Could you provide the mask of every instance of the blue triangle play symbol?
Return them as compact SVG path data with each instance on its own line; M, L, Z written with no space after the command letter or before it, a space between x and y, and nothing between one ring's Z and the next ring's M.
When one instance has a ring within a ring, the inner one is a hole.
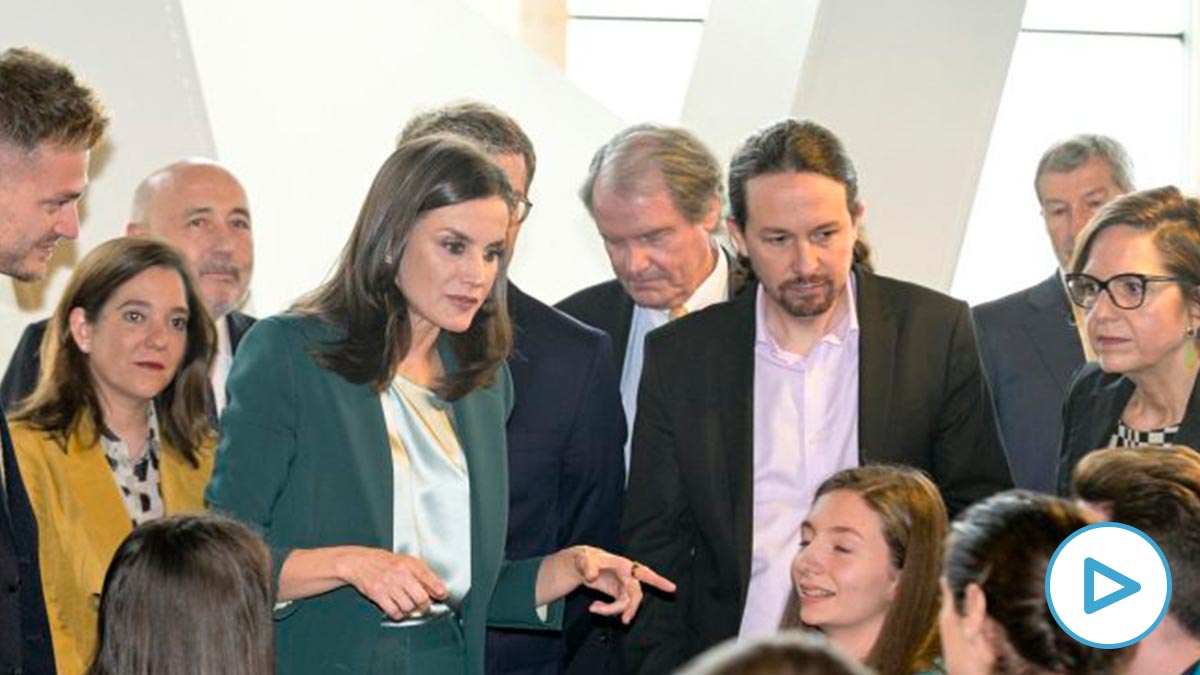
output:
M1141 584L1092 558L1088 557L1084 559L1084 610L1086 614L1092 614L1132 595L1141 590ZM1095 596L1095 574L1100 574L1121 586L1118 590L1113 591L1098 600Z

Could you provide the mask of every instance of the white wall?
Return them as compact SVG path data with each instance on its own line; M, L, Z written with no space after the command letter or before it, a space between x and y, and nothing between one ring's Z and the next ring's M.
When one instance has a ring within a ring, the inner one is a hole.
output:
M714 0L683 117L726 157L754 129L789 115L812 119L831 129L843 140L860 173L860 194L867 206L866 231L880 271L946 291L949 287L1023 11L1023 0Z
M346 238L369 183L405 119L415 110L466 96L490 101L511 112L528 130L539 150L539 167L531 197L536 204L520 240L511 275L529 291L549 301L611 275L599 238L575 195L593 150L626 123L567 82L561 71L519 44L509 23L514 1L503 0L485 17L480 0L354 0L343 4L273 0L118 0L101 4L62 0L0 0L0 46L27 44L62 58L97 87L115 114L109 153L95 167L78 252L121 233L133 187L150 170L184 155L214 155L231 166L246 185L254 211L257 264L250 309L261 315L279 311L325 276ZM945 289L948 285L1021 13L1022 0L836 0L713 0L683 118L724 158L750 130L788 114L807 115L827 124L845 139L862 172L869 232L885 271ZM73 259L69 249L46 287L16 290L10 281L0 282L0 367L26 321L48 314Z

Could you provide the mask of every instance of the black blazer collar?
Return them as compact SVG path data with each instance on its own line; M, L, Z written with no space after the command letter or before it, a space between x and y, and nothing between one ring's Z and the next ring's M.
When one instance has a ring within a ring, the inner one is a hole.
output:
M898 329L894 303L886 301L875 275L856 265L853 271L856 284L857 312L860 330L859 339L859 408L858 415L860 462L870 459L863 456L863 449L879 448L887 441L886 434L888 427L895 360L896 341Z
M753 284L729 303L730 320L726 324L718 367L719 390L727 402L723 410L726 423L722 425L723 436L720 440L725 452L731 510L738 570L743 595L749 583L753 542L753 482L754 444L753 423L757 284Z

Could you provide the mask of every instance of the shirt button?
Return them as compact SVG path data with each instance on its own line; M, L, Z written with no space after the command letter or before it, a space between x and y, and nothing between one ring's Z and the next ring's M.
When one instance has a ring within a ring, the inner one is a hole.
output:
M7 584L6 589L9 593L16 593L19 589L20 586L19 579L14 579Z

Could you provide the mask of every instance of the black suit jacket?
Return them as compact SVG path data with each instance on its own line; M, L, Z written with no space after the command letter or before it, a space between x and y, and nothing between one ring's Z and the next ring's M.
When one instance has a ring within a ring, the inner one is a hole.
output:
M745 292L735 299L678 320L648 334L633 440L632 462L622 533L630 557L647 563L679 585L673 598L649 593L625 641L625 666L630 673L668 673L694 655L738 633L749 582L753 528L753 453L755 292ZM969 311L966 304L917 286L856 270L859 330L859 458L862 463L889 462L924 468L938 484L952 513L1012 484L979 361Z
M41 320L28 325L22 334L7 367L0 385L0 408L12 412L20 401L31 394L36 386L40 367L40 351L41 343L47 328L48 320ZM229 332L232 351L235 353L243 336L255 321L253 317L237 312L230 312L225 318Z
M1122 414L1135 389L1134 383L1123 375L1104 372L1097 363L1089 363L1077 373L1071 384L1070 391L1062 410L1063 428L1057 484L1059 494L1065 496L1070 493L1071 474L1076 464L1087 454L1097 449L1108 447L1111 437L1115 433ZM1200 449L1200 388L1194 384L1185 415L1175 439L1175 443Z
M1056 271L1051 277L1034 286L997 300L980 305L973 310L982 362L990 385L1002 436L1015 484L1019 487L1047 493L1054 493L1061 437L1061 414L1073 373L1084 364L1084 355L1078 332L1073 324L1069 303L1059 275Z
M537 558L578 543L614 550L619 546L619 525L624 486L624 447L626 430L618 380L614 375L612 351L608 336L536 300L509 283L508 302L514 330L514 352L510 362L515 404L507 425L510 490L507 559ZM588 593L575 593L568 599L562 634L489 630L486 653L488 673L555 674L561 672L594 626L587 605L596 598ZM589 649L589 661L610 656L596 651L611 651L611 640Z
M0 521L0 673L52 674L56 671L40 576L37 525L21 476L4 415L0 409L0 441L5 480Z
M596 327L610 336L616 357L614 364L619 382L623 368L632 321L634 301L617 280L613 279L581 290L558 302L555 307L590 326ZM752 278L748 266L736 257L722 250L721 254L726 256L729 269L729 280L728 285L730 297L734 297L751 285Z

